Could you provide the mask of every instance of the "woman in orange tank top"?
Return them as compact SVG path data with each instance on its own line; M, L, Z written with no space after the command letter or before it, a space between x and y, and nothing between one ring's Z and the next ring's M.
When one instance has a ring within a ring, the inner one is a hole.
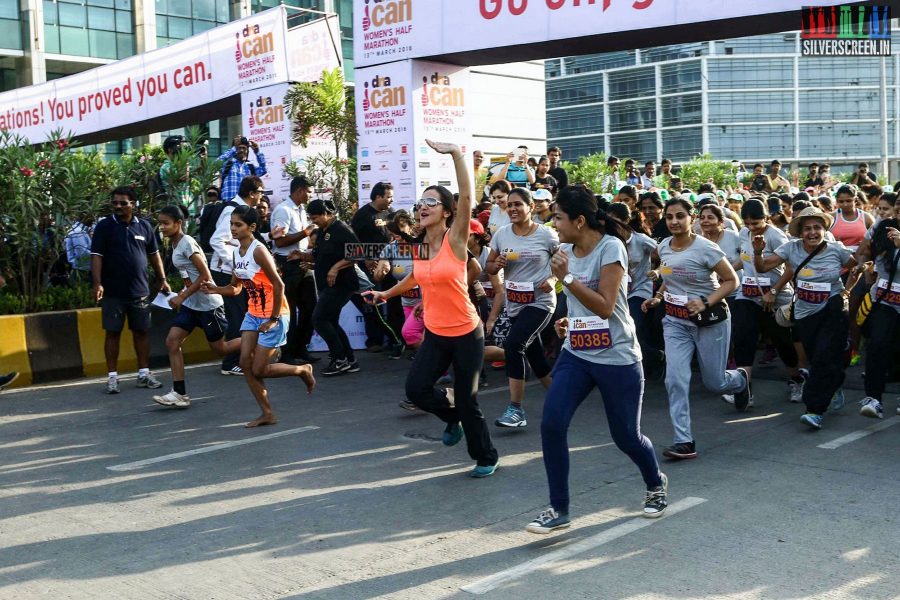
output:
M459 201L454 211L452 192L441 186L430 186L416 206L419 224L422 229L420 259L414 259L413 272L389 290L367 292L368 302L377 303L399 295L418 285L422 292L425 327L425 335L408 375L406 383L406 397L421 409L432 413L447 424L442 438L445 445L454 446L465 436L469 455L477 463L470 475L479 478L492 475L499 466L498 454L492 444L484 416L477 402L478 381L484 353L484 334L479 317L469 299L466 275L469 216L472 210L472 190L464 156L457 145L426 141L436 153L453 155L459 189ZM452 364L454 371L454 387L452 391L435 388L435 384Z
M239 243L233 254L233 272L230 285L215 287L209 279L200 287L204 293L226 296L236 296L246 289L248 296L248 311L241 326L240 363L246 382L262 411L262 415L245 425L251 427L275 424L277 419L270 405L264 379L295 376L301 378L307 386L308 392L312 393L316 383L310 365L295 366L283 363L269 363L277 349L285 343L289 321L287 301L284 297L284 285L277 272L274 260L266 247L255 240L254 233L258 226L258 213L254 208L245 205L235 208L231 216L231 234Z

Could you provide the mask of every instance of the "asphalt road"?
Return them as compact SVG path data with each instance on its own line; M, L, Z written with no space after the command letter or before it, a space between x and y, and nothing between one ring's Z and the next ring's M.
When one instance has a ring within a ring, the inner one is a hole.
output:
M670 481L670 514L653 521L639 518L643 487L636 468L612 444L596 393L582 405L571 428L573 529L547 537L525 533L524 527L548 502L540 448L541 388L527 387L528 428L492 431L503 465L494 477L478 481L465 476L472 466L463 444L447 449L439 442L442 426L435 418L398 409L408 361L389 361L384 355L363 355L361 373L320 381L316 394L308 397L299 381L277 380L269 384L279 424L249 431L241 426L258 412L242 379L220 376L213 366L189 369L188 385L195 404L183 411L160 408L128 379L120 396L105 396L98 380L0 394L0 598L232 599L255 598L497 598L517 600L555 598L900 598L898 491L900 431L896 392L887 396L884 422L859 417L854 402L862 393L850 392L843 414L830 415L820 433L805 430L782 382L756 380L756 408L743 415L694 384L693 419L700 458L662 466ZM658 450L672 442L663 386L650 382L645 398L643 426ZM481 404L491 420L503 411L506 395L500 374L493 371Z

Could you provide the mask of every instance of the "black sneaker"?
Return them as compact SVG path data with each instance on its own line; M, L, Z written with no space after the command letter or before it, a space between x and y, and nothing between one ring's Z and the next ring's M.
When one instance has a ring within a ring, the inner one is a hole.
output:
M296 358L305 362L305 363L312 364L320 361L322 358L314 356L305 351L297 353Z
M665 448L662 453L664 457L681 460L697 458L698 455L695 449L695 444L692 440L691 442L685 442L677 443Z
M667 507L667 490L668 480L665 474L661 472L661 485L655 488L646 491L643 507L643 516L647 518L656 518L661 517Z
M395 345L388 359L394 360L398 360L402 358L406 348L406 344L400 343L402 344Z
M539 513L541 514L526 526L526 531L538 534L548 534L556 530L567 528L570 526L570 520L567 513L561 514L551 507Z
M750 402L751 394L751 386L749 376L744 368L738 368L737 371L743 377L745 384L742 390L734 393L734 404L737 411L742 412L746 411Z
M342 374L346 372L350 369L350 365L346 359L333 359L329 364L322 372L322 376L334 376Z
M360 366L358 362L357 361L349 362L348 360L346 372L349 373L355 373L360 371Z
M19 372L14 371L0 377L0 390L6 387L15 381L19 376Z

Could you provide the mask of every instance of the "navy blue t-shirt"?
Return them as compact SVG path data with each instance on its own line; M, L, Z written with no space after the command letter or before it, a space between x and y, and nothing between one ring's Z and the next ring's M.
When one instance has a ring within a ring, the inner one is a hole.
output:
M105 296L127 299L149 296L148 268L148 256L159 252L155 234L152 225L146 220L133 216L131 222L126 224L112 215L99 221L96 226L91 245L91 254L103 257L101 280Z

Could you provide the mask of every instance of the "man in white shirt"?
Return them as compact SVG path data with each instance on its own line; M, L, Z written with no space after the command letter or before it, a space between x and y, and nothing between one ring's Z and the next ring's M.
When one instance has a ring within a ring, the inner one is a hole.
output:
M645 165L645 170L641 177L641 182L644 190L649 190L655 186L653 179L656 175L655 161L648 161Z
M256 206L266 188L258 176L248 176L241 181L237 195L224 204L218 219L215 231L209 240L213 251L210 269L214 283L218 286L230 285L233 268L233 252L238 243L231 235L231 215L237 206L245 205ZM247 301L246 290L237 296L224 298L224 305L228 326L225 337L226 341L240 337L240 327L247 312ZM225 357L222 362L221 371L222 375L244 375L239 365L240 352L236 352Z
M279 231L273 237L275 261L281 270L290 311L290 325L286 344L283 348L282 362L301 364L317 362L320 358L309 355L307 348L313 334L312 313L316 303L316 291L313 271L299 259L299 252L308 249L309 237L317 227L309 223L306 213L306 206L309 201L311 185L305 175L292 178L289 199L279 204L270 218L272 232Z

